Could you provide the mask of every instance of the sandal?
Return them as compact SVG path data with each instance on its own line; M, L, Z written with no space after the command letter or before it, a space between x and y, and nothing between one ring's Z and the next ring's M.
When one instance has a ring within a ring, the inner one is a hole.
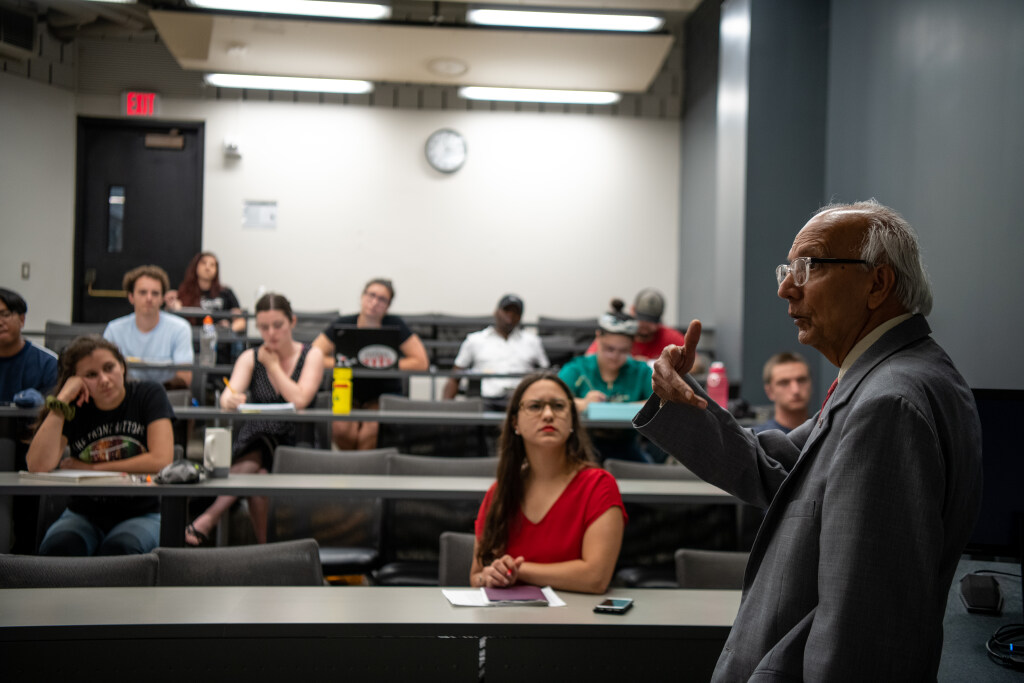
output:
M211 539L207 535L195 528L194 524L191 523L187 525L185 533L185 543L190 546L199 547L212 545ZM199 542L197 543L192 543L189 539L189 533Z

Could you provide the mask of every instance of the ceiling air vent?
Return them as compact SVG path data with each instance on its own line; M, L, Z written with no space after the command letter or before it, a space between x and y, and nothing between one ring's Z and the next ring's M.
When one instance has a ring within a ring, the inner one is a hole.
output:
M26 60L34 56L36 28L36 22L34 16L0 5L0 56L22 60Z

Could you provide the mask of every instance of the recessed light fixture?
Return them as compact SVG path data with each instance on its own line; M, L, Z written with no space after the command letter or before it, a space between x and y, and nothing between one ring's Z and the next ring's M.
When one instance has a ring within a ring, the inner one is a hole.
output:
M664 18L655 16L535 11L484 9L470 9L467 13L467 23L480 25L579 30L641 32L659 31L664 25Z
M213 73L205 75L206 82L216 87L312 92L358 94L365 94L373 91L373 85L370 81L337 79L271 76Z
M459 88L458 94L465 99L499 101L576 104L609 105L618 102L621 98L619 94L614 92L535 89L467 86Z
M314 16L345 19L384 20L390 17L391 9L388 5L373 3L349 2L337 2L321 0L187 0L188 4L196 8L237 12L279 14L305 16Z

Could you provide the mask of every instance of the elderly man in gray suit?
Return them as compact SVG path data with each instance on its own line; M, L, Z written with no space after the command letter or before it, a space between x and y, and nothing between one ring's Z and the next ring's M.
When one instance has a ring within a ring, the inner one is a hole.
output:
M897 212L871 201L823 208L797 234L785 265L778 266L779 296L787 300L800 342L814 347L840 370L821 412L787 435L773 430L755 436L712 403L687 373L693 365L701 322L692 321L683 346L666 348L654 367L654 394L635 419L636 428L703 478L747 502L767 509L745 572L741 607L715 671L714 681L935 681L942 647L942 624L946 599L958 560L976 519L981 497L981 443L979 422L970 390L944 351L932 339L924 317L931 309L930 289L920 261L915 233Z

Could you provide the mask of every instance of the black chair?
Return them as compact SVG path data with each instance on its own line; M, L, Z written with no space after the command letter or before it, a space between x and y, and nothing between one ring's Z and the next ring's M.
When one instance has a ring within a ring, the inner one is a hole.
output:
M479 508L477 501L400 499L388 501L385 509L384 542L385 564L375 572L375 582L381 585L425 586L438 585L439 559L438 539L445 531L472 531ZM498 458L475 458L422 456L393 454L388 456L388 473L392 475L435 476L465 476L495 478Z
M749 557L749 552L733 551L712 551L692 549L680 549L675 552L676 575L679 588L700 589L742 589L744 573Z
M330 495L300 496L274 496L269 499L268 514L268 541L304 538L315 538L319 544L320 559L324 576L367 574L380 565L383 503L380 499L345 497L343 491ZM280 446L275 451L273 472L295 474L374 474L383 475L387 473L387 455L397 452L393 449L379 449L364 451L336 451Z
M58 354L77 337L89 335L102 335L108 323L60 323L52 321L46 321L44 328L44 346Z
M0 555L0 588L42 588L156 586L158 560L154 553L135 555L84 557L49 557L29 555Z
M302 539L293 541L255 545L218 548L157 548L153 553L158 557L157 586L324 586L316 540Z
M484 426L416 425L381 423L378 445L394 447L400 452L417 455L463 456L484 457L489 455L488 442L488 428ZM384 394L380 398L380 411L406 411L452 413L480 413L484 411L484 401L479 397L462 400L447 400L435 401L411 399L401 396Z
M580 318L574 319L539 316L538 321L538 333L544 346L549 359L553 366L561 366L574 357L582 354L594 339L598 323L598 318Z
M297 320L292 332L292 335L295 340L305 343L311 343L327 327L330 322L338 316L338 312L334 309L329 311L316 311L294 312Z
M473 552L475 545L475 534L448 531L441 534L439 545L439 586L452 587L470 586L470 574L473 558Z
M716 550L735 549L738 542L736 532L736 508L724 505L684 504L660 505L625 503L629 520L625 531L614 584L628 587L651 588L674 587L676 583L674 557L676 548L685 547ZM698 479L690 470L680 465L651 464L609 459L603 465L616 479L693 480Z

